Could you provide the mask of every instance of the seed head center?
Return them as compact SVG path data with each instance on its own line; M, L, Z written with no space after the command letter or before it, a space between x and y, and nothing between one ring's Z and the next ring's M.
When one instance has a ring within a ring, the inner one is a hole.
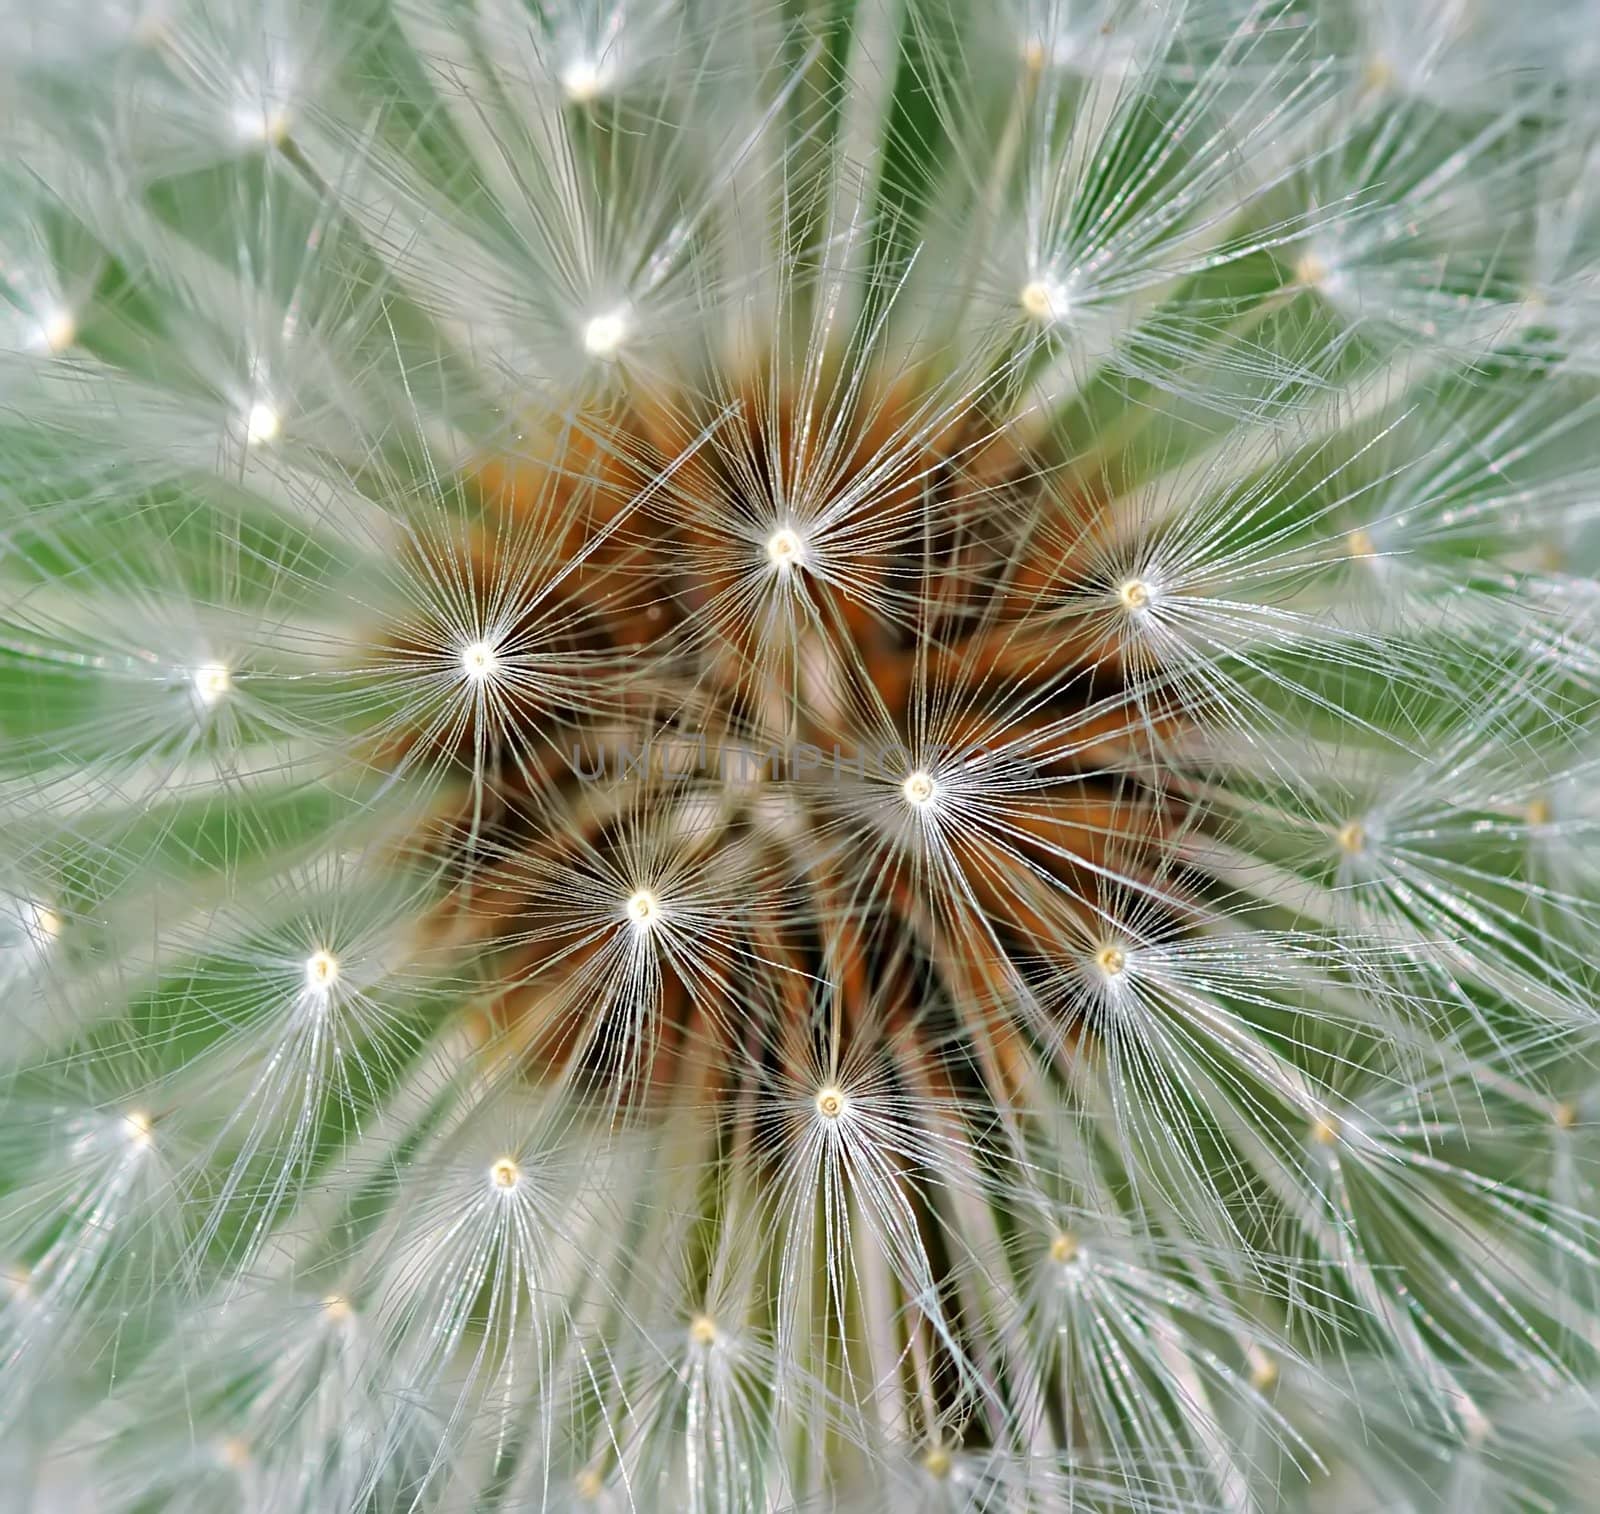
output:
M335 985L340 975L339 961L327 950L318 950L307 958L304 966L306 987L314 993L325 993Z
M569 99L578 104L587 104L599 98L610 84L613 70L607 60L584 56L579 56L572 59L560 72L560 82Z
M478 683L487 682L499 669L499 658L494 646L486 640L477 640L462 649L460 657L463 674L468 680Z
M1127 964L1127 954L1124 948L1113 943L1108 943L1099 949L1095 957L1096 964L1104 975L1109 978L1118 977L1125 972Z
M250 406L246 416L245 431L246 440L249 445L260 445L272 442L280 435L282 426L281 415L269 404L259 401Z
M38 341L48 353L57 354L72 346L77 338L78 328L73 314L64 307L55 307L48 311L39 322Z
M766 552L772 566L782 573L803 566L805 561L805 545L799 534L789 527L783 527L774 532L766 542Z
M1039 279L1028 282L1021 290L1019 298L1023 311L1032 319L1042 324L1051 324L1063 320L1068 313L1070 301L1066 288L1058 281L1050 279Z
M188 679L194 697L203 708L212 708L232 690L232 679L230 671L225 665L218 663L207 663L191 670Z
M629 335L630 323L626 308L619 307L591 317L583 327L582 342L585 349L591 356L606 359L615 357Z
M847 1106L847 1099L841 1090L830 1086L820 1091L816 1098L816 1108L821 1116L831 1121L836 1121L843 1115Z
M1140 578L1130 578L1122 583L1117 590L1118 599L1124 609L1132 614L1148 609L1154 596L1153 590L1148 581Z
M654 925L660 917L661 909L659 900L653 892L645 887L634 892L625 902L625 911L629 920L637 927L644 930Z

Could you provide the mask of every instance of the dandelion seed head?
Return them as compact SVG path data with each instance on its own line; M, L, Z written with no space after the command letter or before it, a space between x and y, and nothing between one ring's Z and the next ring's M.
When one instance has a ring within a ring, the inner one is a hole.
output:
M587 319L582 329L581 340L584 348L591 356L605 360L614 359L630 336L633 323L632 312L628 306L619 306L594 315Z
M625 1L175 6L155 52L69 37L94 0L69 0L70 24L12 5L0 233L8 448L0 601L0 797L12 844L0 890L0 1000L21 1026L0 1048L1 1253L30 1261L0 1322L0 1436L63 1401L99 1506L197 1508L211 1489L301 1508L539 1507L560 1498L701 1511L923 1504L1170 1509L1410 1497L1368 1437L1322 1433L1330 1404L1427 1448L1403 1467L1537 1475L1542 1503L1564 1508L1563 1456L1488 1458L1519 1426L1500 1409L1600 1379L1600 1344L1582 1331L1600 1261L1584 1126L1599 874L1587 847L1595 762L1593 142L1581 59L1481 4L1244 0L827 6Z

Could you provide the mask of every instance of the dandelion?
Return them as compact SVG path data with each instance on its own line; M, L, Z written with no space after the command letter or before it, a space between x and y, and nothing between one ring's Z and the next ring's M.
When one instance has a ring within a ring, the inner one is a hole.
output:
M0 1403L6 1483L86 1510L372 1514L458 1510L1282 1510L1585 1507L1600 1428L1595 796L1600 700L1596 47L1585 6L1355 0L853 0L828 6L713 0L271 0L0 7Z

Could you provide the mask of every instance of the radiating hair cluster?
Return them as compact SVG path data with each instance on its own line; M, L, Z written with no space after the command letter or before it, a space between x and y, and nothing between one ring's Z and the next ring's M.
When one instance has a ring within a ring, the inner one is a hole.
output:
M538 1514L581 1509L698 1514L1582 1510L1600 1477L1600 1035L1594 962L1600 945L1600 11L1572 0L336 0L0 0L0 1480L29 1514Z

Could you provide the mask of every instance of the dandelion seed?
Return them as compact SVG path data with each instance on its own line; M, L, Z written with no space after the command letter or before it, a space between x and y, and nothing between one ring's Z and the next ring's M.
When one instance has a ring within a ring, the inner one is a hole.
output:
M828 1087L821 1090L816 1096L815 1104L819 1115L828 1121L835 1122L842 1118L848 1107L848 1100L842 1091L833 1087Z
M593 316L585 322L582 332L582 342L586 351L597 358L610 359L615 357L629 337L632 324L632 313L628 307L620 306Z
M701 1348L708 1348L715 1344L718 1338L718 1329L710 1317L702 1314L694 1316L689 1327L689 1337L692 1344Z
M1342 824L1336 831L1335 839L1340 850L1351 856L1358 855L1366 851L1369 841L1368 827L1361 820L1351 820Z
M188 674L188 681L194 701L203 710L213 709L233 691L233 679L230 669L223 663L207 663L191 669Z
M1361 84L1365 90L1375 93L1381 93L1392 87L1397 80L1397 71L1394 65L1386 56L1374 55L1367 59L1361 71Z
M257 446L269 444L279 437L282 427L282 420L278 411L264 400L251 403L245 419L245 438L248 445Z
M1128 967L1128 955L1124 948L1114 943L1108 943L1097 951L1094 958L1096 966L1106 980L1113 980L1123 975Z
M1267 1392L1277 1383L1280 1373L1279 1365L1274 1358L1258 1346L1251 1345L1246 1352L1246 1356L1251 1386L1258 1392Z
M654 892L646 888L640 888L628 897L624 907L627 918L638 931L648 931L659 923L662 913L660 901Z
M615 67L607 57L578 56L571 59L560 71L559 80L568 97L575 103L589 104L611 89L615 76Z
M792 528L782 527L767 539L766 550L769 561L780 574L786 574L793 570L805 566L806 556L804 539Z
M78 325L71 311L61 306L54 306L40 318L38 325L37 345L45 351L58 355L73 345L78 338Z
M318 950L307 958L304 967L306 990L315 995L328 995L337 984L340 976L340 966L336 957L324 950Z
M141 1110L133 1110L123 1116L122 1125L124 1137L128 1144L135 1149L141 1150L149 1146L153 1139L152 1123L148 1114Z
M1067 1232L1060 1232L1052 1238L1049 1248L1049 1255L1052 1262L1061 1266L1075 1262L1080 1256L1080 1244L1075 1236Z
M938 1481L942 1481L949 1476L952 1469L952 1459L948 1451L943 1446L934 1446L929 1449L922 1458L922 1468L929 1476Z
M288 136L291 122L289 111L281 106L251 103L240 105L233 110L231 118L234 129L241 142L281 146Z
M231 1471L242 1472L248 1469L253 1462L249 1444L241 1437L229 1435L216 1443L216 1456L219 1463Z
M463 675L469 682L483 684L492 681L500 670L500 657L493 644L484 640L478 640L470 643L461 650L460 662Z
M1332 276L1332 269L1326 258L1313 250L1301 255L1294 266L1296 281L1304 287L1313 288L1321 287Z
M335 1324L341 1324L351 1318L353 1311L349 1300L342 1295L332 1294L323 1298L321 1307L325 1318Z
M39 901L0 895L0 904L4 910L0 923L5 929L5 935L0 937L0 961L5 953L15 953L23 959L36 959L47 953L62 933L64 922L57 912Z
M1155 589L1151 582L1142 578L1131 578L1120 584L1117 590L1117 598L1123 609L1132 614L1145 611L1150 608L1155 598Z
M519 1165L510 1157L503 1157L493 1162L489 1174L492 1187L502 1190L513 1190L521 1183L522 1174Z
M1020 303L1025 315L1042 324L1054 324L1065 320L1071 311L1071 298L1067 285L1052 279L1032 280L1024 286L1020 294Z
M915 770L905 778L901 786L904 800L915 809L926 809L933 804L938 795L938 785L932 776L923 770Z

